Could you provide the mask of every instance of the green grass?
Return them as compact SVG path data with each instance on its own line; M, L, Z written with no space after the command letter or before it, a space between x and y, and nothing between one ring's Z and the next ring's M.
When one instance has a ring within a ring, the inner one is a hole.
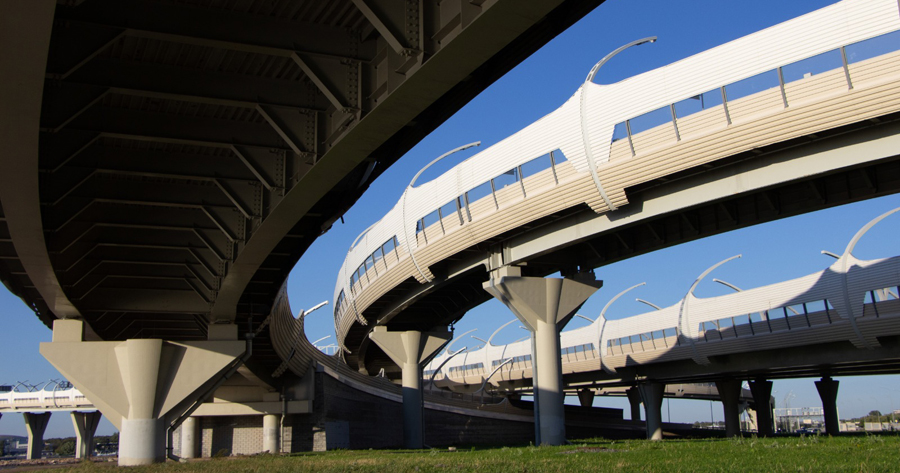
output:
M446 449L414 451L381 450L337 451L280 456L266 455L165 464L129 469L129 472L291 472L297 471L332 472L450 472L465 471L480 472L576 472L580 471L659 472L705 471L810 472L836 471L859 472L900 471L900 436L867 436L845 437L809 436L811 437L763 439L758 438L648 441L641 440L615 441L600 439L581 440L561 447L471 448L451 452ZM96 471L103 466L86 463L70 471Z

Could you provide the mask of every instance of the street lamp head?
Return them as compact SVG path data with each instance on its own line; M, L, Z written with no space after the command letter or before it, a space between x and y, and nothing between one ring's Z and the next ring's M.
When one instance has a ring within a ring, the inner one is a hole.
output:
M585 81L586 82L592 82L596 74L601 67L619 53L631 47L649 43L653 43L657 41L657 36L652 36L633 41L620 47L608 54L592 67Z
M328 301L327 300L318 304L307 310L301 310L301 311L296 317L297 319L301 319L307 316L311 313L327 305Z

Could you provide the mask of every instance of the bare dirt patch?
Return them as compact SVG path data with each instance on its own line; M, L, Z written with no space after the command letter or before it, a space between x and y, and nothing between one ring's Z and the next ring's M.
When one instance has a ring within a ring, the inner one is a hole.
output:
M602 447L578 447L578 448L561 452L559 453L562 454L589 453L609 453L616 452L619 450Z
M0 460L0 470L4 473L12 473L74 466L82 462L82 460L73 458L50 458L46 459L26 460L25 459L7 460ZM89 460L98 464L108 463L115 464L117 457L96 457Z

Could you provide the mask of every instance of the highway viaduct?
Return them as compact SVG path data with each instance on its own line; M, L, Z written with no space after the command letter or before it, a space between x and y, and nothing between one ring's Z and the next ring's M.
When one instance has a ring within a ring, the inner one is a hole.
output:
M311 243L330 228L384 169L481 90L602 1L383 1L373 0L249 2L67 1L44 0L0 5L0 62L4 70L0 95L0 136L7 147L0 160L0 277L10 291L21 298L48 327L55 325L54 342L75 344L119 374L111 385L92 385L71 366L56 366L86 393L120 393L101 408L122 433L121 465L159 461L164 457L163 425L180 417L218 374L238 370L264 393L276 392L283 382L270 376L281 362L264 330L253 339L253 357L237 335L237 326L258 328L269 313L289 270ZM167 357L198 357L187 370ZM162 373L167 392L156 396L157 379L150 373Z
M629 43L599 62L573 96L555 111L426 183L411 182L394 208L357 238L351 246L335 287L335 322L348 364L370 374L383 371L415 392L417 357L426 356L408 349L419 336L435 345L447 336L443 328L460 319L467 311L494 296L508 306L523 325L533 332L536 371L550 374L550 384L536 389L552 399L541 415L554 408L551 444L563 442L558 331L601 283L593 279L592 269L622 259L725 231L897 191L897 104L891 99L868 101L867 94L895 87L893 80L862 72L876 63L852 63L847 52L876 37L895 45L898 14L895 3L848 0L611 85L593 84L592 76L613 54L654 40L647 38ZM832 56L831 65L812 73L809 59ZM895 370L893 349L887 350L884 369ZM695 327L680 327L678 337L694 337ZM853 323L857 308L838 310ZM859 337L862 349L879 346ZM894 61L894 52L872 61ZM847 27L847 18L868 19ZM565 278L549 280L543 277L558 272ZM717 375L700 367L697 375ZM634 372L654 370L639 364ZM820 372L832 365L823 361Z
M276 2L271 9L242 5L199 10L194 6L141 2L133 11L113 2L44 2L41 9L2 5L4 43L0 63L17 65L3 93L2 135L10 150L0 160L0 203L3 207L2 281L54 329L54 342L41 349L122 431L121 465L160 461L167 433L201 406L199 397L221 389L224 376L238 371L251 385L231 388L257 413L278 409L284 364L298 377L309 367L294 367L293 351L281 353L264 326L282 323L275 315L285 275L312 241L331 226L377 175L456 108L531 51L599 3L443 2L441 8L420 2L397 4L359 0L327 4ZM462 316L475 300L425 320L403 319L425 311L416 306L474 290L481 301L490 296L481 289L490 271L523 265L526 276L543 276L561 269L568 274L705 235L898 190L895 155L870 152L893 137L896 117L893 112L763 146L628 189L629 206L608 215L592 215L579 206L489 241L471 258L436 268L438 278L420 288L402 287L378 308L397 307L386 320L367 313L362 318L403 331L444 325ZM401 374L385 351L366 344L369 329L358 330L347 358L353 368ZM793 177L757 182L736 192L728 186L783 159ZM719 192L655 214L653 205L669 194L701 188L714 187ZM551 253L541 246L541 235L570 231L587 236ZM834 168L803 172L799 158L837 152ZM111 379L96 380L77 361L85 357L105 361ZM859 161L848 162L840 151L856 145L866 148ZM309 412L309 402L299 399L282 412ZM290 28L291 22L316 23L309 29ZM237 333L251 327L245 343Z

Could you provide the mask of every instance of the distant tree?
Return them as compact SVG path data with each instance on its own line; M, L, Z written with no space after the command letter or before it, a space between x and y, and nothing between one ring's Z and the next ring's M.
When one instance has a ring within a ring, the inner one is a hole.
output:
M883 415L882 414L879 410L873 410L869 412L868 416L872 417L879 418Z
M74 439L67 439L62 441L59 445L55 450L55 454L62 456L75 455L76 443Z

